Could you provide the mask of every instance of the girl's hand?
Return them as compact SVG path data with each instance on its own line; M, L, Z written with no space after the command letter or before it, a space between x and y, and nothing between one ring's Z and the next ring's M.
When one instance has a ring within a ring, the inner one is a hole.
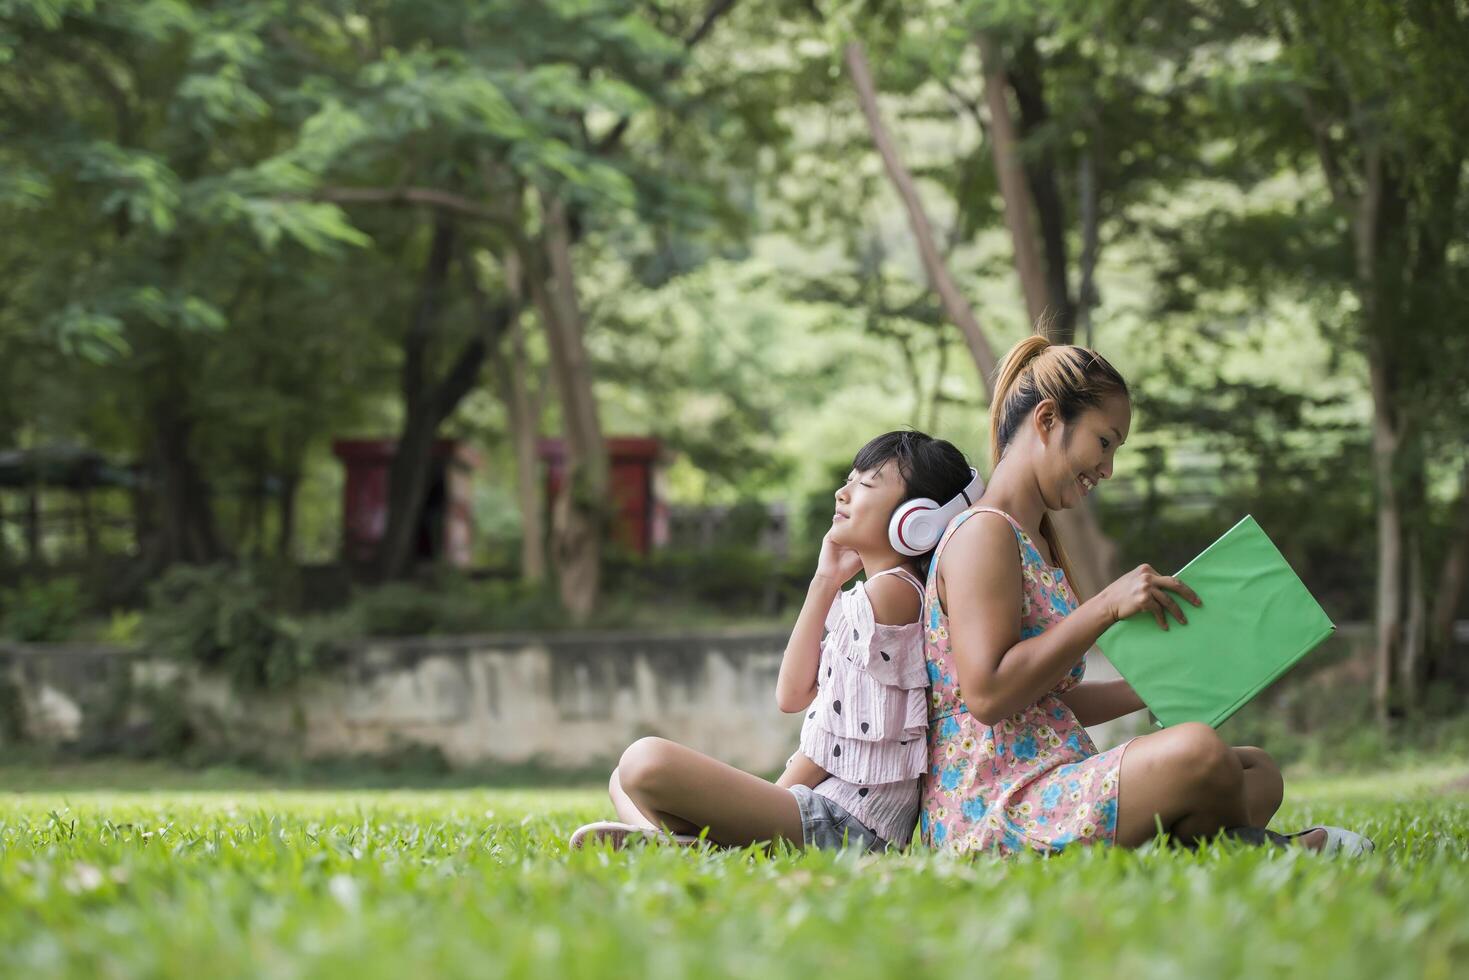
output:
M822 542L815 574L818 577L828 577L840 584L846 582L855 576L863 567L860 555L854 550L835 543L831 538L831 531L828 531Z
M1203 604L1192 589L1175 577L1158 574L1150 565L1143 564L1120 578L1106 588L1098 598L1102 600L1113 623L1145 611L1151 613L1161 629L1167 631L1169 626L1165 613L1170 613L1182 624L1187 625L1187 620L1178 604L1169 593L1175 593L1198 607Z

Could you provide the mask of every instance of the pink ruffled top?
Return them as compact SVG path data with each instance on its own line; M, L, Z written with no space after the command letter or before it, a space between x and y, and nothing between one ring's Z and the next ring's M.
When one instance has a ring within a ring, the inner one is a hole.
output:
M877 624L864 584L860 583L838 595L828 613L817 678L818 690L801 728L800 751L832 776L814 790L837 803L889 842L906 846L917 818L919 779L927 767L928 679L920 620L901 625ZM903 568L878 574L899 574L922 595L922 585Z

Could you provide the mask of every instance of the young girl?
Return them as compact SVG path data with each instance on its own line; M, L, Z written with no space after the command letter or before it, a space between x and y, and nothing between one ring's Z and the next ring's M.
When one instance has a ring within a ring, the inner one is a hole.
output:
M992 476L980 504L954 519L934 553L925 596L926 654L931 682L930 774L923 780L921 824L925 843L958 851L1058 851L1070 845L1097 843L1137 846L1153 838L1158 829L1186 845L1226 830L1243 839L1287 841L1263 830L1282 800L1283 784L1275 763L1261 749L1229 747L1208 725L1183 723L1099 753L1083 729L1145 707L1125 681L1083 683L1084 655L1111 623L1144 611L1168 630L1168 615L1186 628L1187 619L1175 595L1196 606L1203 603L1187 585L1144 564L1078 605L1067 558L1048 512L1076 506L1113 471L1113 457L1127 438L1131 419L1127 385L1105 358L1081 347L1053 345L1039 335L1020 342L1000 365L991 410ZM1290 836L1305 847L1359 853L1373 846L1364 838L1338 828L1319 827Z
M920 775L926 766L926 674L919 617L922 589L915 574L947 519L977 497L976 476L956 447L918 432L889 432L859 450L845 483L836 491L833 523L823 540L816 571L782 661L775 697L783 712L805 712L800 750L777 785L662 738L643 738L625 750L608 788L620 821L589 824L571 835L572 848L598 838L620 847L630 835L658 837L670 832L686 840L707 827L709 841L728 846L781 839L799 846L882 848L907 845L916 823ZM846 593L839 590L860 570L867 579Z

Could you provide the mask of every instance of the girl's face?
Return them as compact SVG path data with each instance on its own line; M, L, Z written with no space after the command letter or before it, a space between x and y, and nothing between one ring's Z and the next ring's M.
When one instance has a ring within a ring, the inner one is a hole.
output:
M888 527L892 514L905 497L906 486L896 464L889 460L874 469L865 471L852 470L846 481L835 493L835 509L830 536L834 543L859 551L889 546Z
M1037 407L1035 418L1043 447L1038 468L1042 495L1047 509L1056 510L1077 506L1101 481L1112 476L1114 455L1129 433L1131 414L1130 401L1120 393L1105 398L1099 406L1084 411L1069 423L1062 422L1052 403L1044 402Z

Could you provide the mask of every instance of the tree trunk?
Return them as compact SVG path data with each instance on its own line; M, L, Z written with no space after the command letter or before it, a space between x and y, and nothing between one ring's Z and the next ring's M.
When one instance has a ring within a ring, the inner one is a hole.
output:
M1056 156L1052 149L1043 146L1031 159L1024 161L1024 171L1040 228L1040 241L1044 254L1048 321L1047 332L1054 342L1066 344L1074 343L1078 303L1072 299L1068 282L1069 263L1066 242L1066 211L1058 185ZM1030 138L1050 121L1050 116L1044 93L1043 67L1034 39L1028 39L1018 47L1015 62L1010 66L1009 79L1019 110L1019 132L1022 141Z
M905 166L881 116L875 87L863 47L860 43L852 42L845 47L845 58L852 81L874 143L882 158L889 177L905 206L912 231L925 269L931 284L938 294L945 314L962 332L988 394L998 362L993 350L980 327L969 303L963 296L949 272L911 175Z
M404 420L390 464L386 527L375 556L376 576L380 581L400 578L410 565L420 514L427 495L433 444L439 420L431 418L425 374L431 336L443 311L444 295L454 252L455 229L452 219L441 213L435 217L432 239L421 282L413 320L404 341L404 357L400 385L403 402Z
M434 237L424 275L416 316L405 343L405 359L402 379L405 419L389 472L389 518L377 555L378 578L385 580L403 576L411 566L418 526L434 469L433 454L439 428L474 387L483 363L515 315L513 303L487 304L474 278L473 259L467 252L459 257L468 289L475 306L477 324L472 338L460 349L447 374L440 380L431 380L425 367L432 331L442 315L442 298L454 252L452 219L441 213L436 219Z
M193 458L191 445L192 423L182 416L180 402L175 399L157 401L152 407L153 451L157 490L154 500L158 508L161 554L163 565L179 562L205 564L224 558L215 527L211 490Z
M509 419L516 469L517 494L522 522L520 565L521 579L528 583L541 583L546 577L545 528L537 444L542 408L542 384L533 391L529 382L530 364L525 345L523 328L518 322L510 330L510 357L497 359L501 393Z
M1094 349L1094 343L1091 312L1098 302L1095 278L1099 249L1098 194L1096 183L1093 147L1089 146L1083 151L1078 168L1078 186L1080 218L1082 223L1082 244L1077 309L1077 320L1082 336L1082 344L1089 349Z
M571 257L566 208L560 199L544 194L544 262L525 262L533 298L546 331L565 430L566 465L562 489L552 506L552 560L555 565L561 601L575 622L584 622L595 607L600 592L601 548L608 510L609 462L597 407Z
M292 470L281 475L281 487L278 502L278 522L275 552L279 561L288 563L294 561L294 553L296 526L296 507L301 477L299 470Z
M1430 621L1427 643L1430 653L1429 675L1441 674L1438 664L1446 663L1452 652L1455 617L1469 576L1469 462L1466 462L1462 475L1449 546L1443 562Z
M1048 290L1031 215L1031 201L1019 149L1019 143L1006 95L1007 84L1003 62L997 47L987 34L978 32L975 39L981 53L985 99L990 115L990 139L1006 222L1014 248L1014 261L1021 283L1030 323L1037 329L1045 328L1048 308Z

